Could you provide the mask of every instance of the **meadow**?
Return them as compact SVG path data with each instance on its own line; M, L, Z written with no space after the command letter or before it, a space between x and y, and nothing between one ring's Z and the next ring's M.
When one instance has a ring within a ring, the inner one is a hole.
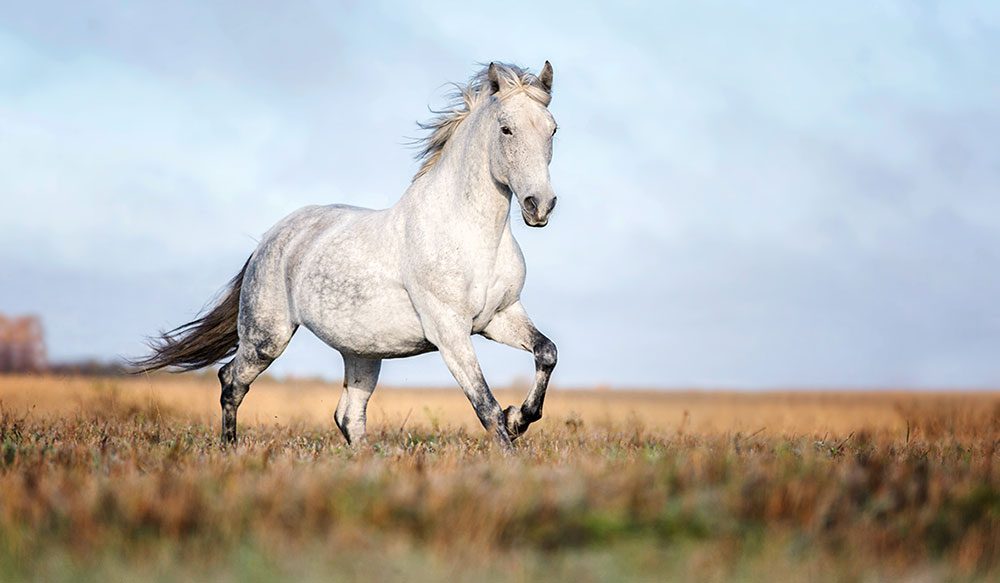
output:
M791 391L762 393L551 389L544 416L506 457L493 448L459 389L378 389L369 409L369 444L351 449L331 422L340 387L319 381L257 382L240 410L240 442L234 450L220 448L218 387L211 375L158 376L134 378L0 377L0 578L4 580L319 580L651 580L745 581L994 580L1000 575L1000 393ZM523 391L497 390L502 405L519 401Z

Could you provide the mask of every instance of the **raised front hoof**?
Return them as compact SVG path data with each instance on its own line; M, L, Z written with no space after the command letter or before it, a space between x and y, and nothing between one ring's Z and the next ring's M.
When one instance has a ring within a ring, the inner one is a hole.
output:
M510 406L504 410L505 423L510 440L515 440L525 433L532 420L527 419L520 407Z

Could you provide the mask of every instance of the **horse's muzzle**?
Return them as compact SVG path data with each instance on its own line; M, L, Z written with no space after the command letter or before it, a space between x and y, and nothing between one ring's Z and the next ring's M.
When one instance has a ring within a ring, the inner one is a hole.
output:
M556 205L557 198L554 196L547 200L541 200L537 197L533 196L529 196L524 198L521 202L522 217L528 226L540 228L546 226L548 222L549 216Z

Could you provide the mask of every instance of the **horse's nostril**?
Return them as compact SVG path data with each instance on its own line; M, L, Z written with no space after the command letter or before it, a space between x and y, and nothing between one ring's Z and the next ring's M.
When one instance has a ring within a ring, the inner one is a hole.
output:
M555 209L557 201L557 197L553 197L549 208L549 212L551 212Z
M524 209L529 213L534 214L537 209L537 199L533 196L529 196L524 199L523 202Z

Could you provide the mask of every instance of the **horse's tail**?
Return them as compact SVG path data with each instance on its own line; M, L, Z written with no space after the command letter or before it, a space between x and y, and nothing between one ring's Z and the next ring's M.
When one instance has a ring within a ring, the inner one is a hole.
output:
M159 337L151 338L148 343L153 353L148 356L131 362L134 374L143 373L169 367L187 371L203 368L233 355L236 351L239 341L237 325L242 284L250 259L248 259L239 273L229 282L222 297L207 313L196 319L167 332L161 332Z

